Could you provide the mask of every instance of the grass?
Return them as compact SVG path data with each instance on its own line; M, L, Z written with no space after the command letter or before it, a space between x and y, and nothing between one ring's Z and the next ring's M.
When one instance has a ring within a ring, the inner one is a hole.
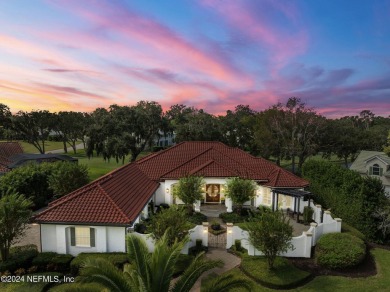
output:
M109 162L105 161L101 156L99 157L95 156L90 158L87 157L84 149L79 149L76 154L71 153L67 154L73 157L78 158L78 163L87 165L89 170L90 179L92 181L124 165L121 160L117 163L115 159L111 159ZM149 152L143 152L136 158L139 159L151 153ZM125 164L129 162L131 156L126 156L125 160Z
M46 153L50 152L50 151L59 149L63 149L63 143L61 142L50 141L46 141L45 144L45 149ZM39 153L39 150L32 145L32 144L22 141L13 141L15 142L19 142L21 145L25 153ZM4 140L2 141L0 141L1 142L8 142Z
M375 259L378 273L375 276L358 278L354 278L338 276L318 276L305 285L289 291L313 292L320 291L330 292L339 291L352 291L356 292L375 291L389 291L390 283L390 251L376 248L371 251ZM227 272L230 275L242 276L246 277L251 281L252 287L251 291L255 292L270 291L275 291L275 290L264 287L247 277L239 268L236 268ZM241 292L246 291L245 289L235 289L235 292ZM261 272L262 274L266 272Z
M25 277L24 276L25 281L16 282L10 283L0 282L0 291L5 292L26 292L24 291L33 292L37 292L46 291L46 287L52 284L48 282L40 282L36 283L32 282L27 282L27 278ZM48 272L46 273L42 273L30 274L27 276L39 275L50 276L55 277L53 276L58 276L60 281L61 280L62 280L63 275L59 273L53 272Z
M281 257L277 257L274 263L274 270L269 270L267 265L267 261L265 257L259 257L244 255L242 258L241 266L243 271L261 283L265 286L276 288L286 288L297 283L301 282L310 276L310 273L301 270L292 265L287 259Z

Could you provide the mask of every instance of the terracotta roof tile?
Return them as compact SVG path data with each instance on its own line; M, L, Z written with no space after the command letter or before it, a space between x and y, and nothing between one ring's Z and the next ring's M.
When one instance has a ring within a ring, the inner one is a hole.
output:
M57 222L70 223L80 223L117 224L130 225L137 217L152 195L158 187L159 183L151 180L140 170L134 162L126 165L71 193L51 203L47 209L34 216L34 220L41 223Z
M0 156L7 158L9 158L14 155L18 154L22 154L24 152L19 142L0 142Z
M256 180L267 186L276 187L300 188L308 185L308 182L264 159L254 157L244 151L230 147L218 142L183 142L167 149L147 156L135 162L124 166L102 177L86 186L51 203L47 209L34 217L37 222L97 223L112 224L129 224L134 221L157 189L159 185L158 181L166 179L176 179L189 174L197 174L207 177L227 177L238 176Z

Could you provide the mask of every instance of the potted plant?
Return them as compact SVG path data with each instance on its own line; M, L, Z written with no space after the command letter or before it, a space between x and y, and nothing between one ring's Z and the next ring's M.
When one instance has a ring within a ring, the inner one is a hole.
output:
M211 229L217 231L217 230L221 230L221 226L219 222L215 220L213 221L212 221L211 225Z

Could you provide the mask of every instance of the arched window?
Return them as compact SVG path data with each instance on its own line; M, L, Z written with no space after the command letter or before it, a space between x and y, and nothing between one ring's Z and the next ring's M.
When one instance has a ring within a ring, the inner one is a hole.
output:
M383 170L378 164L374 164L372 167L372 175L381 176L383 171Z

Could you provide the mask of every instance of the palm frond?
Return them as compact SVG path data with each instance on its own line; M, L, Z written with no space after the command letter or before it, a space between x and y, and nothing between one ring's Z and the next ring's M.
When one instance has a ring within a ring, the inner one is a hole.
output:
M82 265L82 269L80 271L80 276L76 278L78 282L83 283L91 283L91 282L100 284L112 291L124 292L127 291L134 291L135 286L125 278L123 273L119 270L111 263L105 259L97 258L87 258Z
M204 259L203 254L204 253L200 253L194 260L189 267L185 270L183 274L173 287L171 292L181 292L188 291L192 288L195 283L203 273L214 268L223 266L223 262L219 260L220 261L208 260Z
M151 256L145 241L141 238L140 238L135 235L128 235L126 239L127 243L127 250L129 255L132 260L132 267L137 271L138 275L142 278L144 283L149 286L152 281L152 274L150 270L150 260Z
M151 291L168 291L170 286L170 282L174 273L175 267L181 252L187 240L181 242L175 241L171 247L168 243L169 241L166 231L161 239L157 241L155 245L155 249L151 257L150 267L153 275L153 281L151 284Z

